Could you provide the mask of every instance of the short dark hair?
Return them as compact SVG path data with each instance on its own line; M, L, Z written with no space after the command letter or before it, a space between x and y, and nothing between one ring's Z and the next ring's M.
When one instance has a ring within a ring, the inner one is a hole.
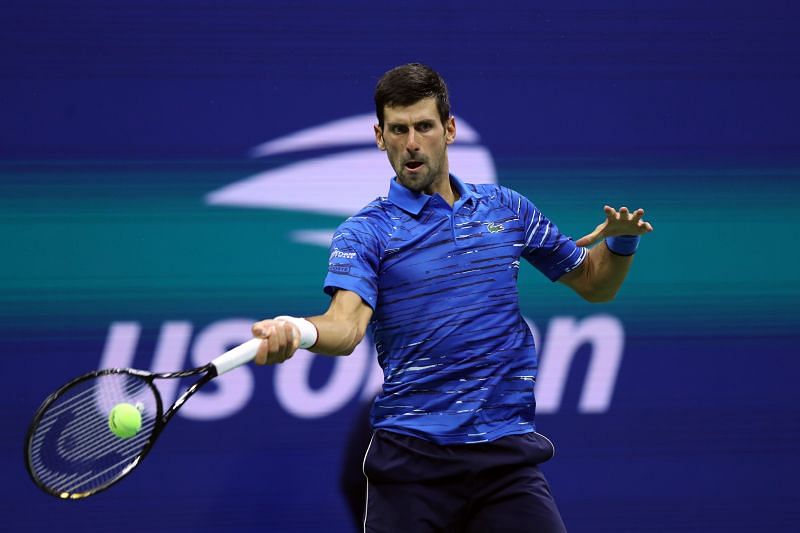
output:
M386 72L380 79L377 84L374 97L379 127L383 130L384 122L384 108L398 106L406 107L414 104L422 99L432 97L436 99L437 108L441 122L445 126L450 116L450 105L447 87L444 80L438 73L428 66L420 63L411 63L396 67Z

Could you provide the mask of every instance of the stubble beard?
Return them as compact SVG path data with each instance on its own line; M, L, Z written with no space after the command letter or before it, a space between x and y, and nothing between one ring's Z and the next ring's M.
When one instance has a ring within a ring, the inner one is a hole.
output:
M407 188L417 193L422 193L430 190L437 180L443 178L439 175L443 169L440 163L434 166L429 158L419 159L425 166L424 173L408 173L405 165L405 161L399 161L393 165L398 181Z

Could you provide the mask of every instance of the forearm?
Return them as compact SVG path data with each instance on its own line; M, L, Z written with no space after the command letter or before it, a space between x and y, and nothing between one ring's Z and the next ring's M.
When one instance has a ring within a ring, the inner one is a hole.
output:
M622 285L627 275L633 260L633 255L623 256L612 253L604 241L591 249L585 261L586 265L583 271L585 289L582 296L590 302L605 302L613 299Z
M364 337L369 322L372 316L372 309L356 293L345 290L338 290L334 295L326 312L322 315L307 318L317 329L318 334L316 343L309 349L315 352L328 355L349 355Z
M605 302L613 299L626 277L638 247L641 235L651 232L653 228L651 224L642 220L644 209L638 209L632 213L625 207L620 208L619 212L607 205L603 207L607 219L597 226L594 231L578 239L575 244L580 247L590 246L602 240L603 242L591 248L580 267L562 276L560 280L574 290L585 299L591 302Z
M329 309L322 315L310 317L306 319L288 316L281 316L256 322L252 329L254 337L264 339L256 356L256 364L274 364L281 363L290 358L298 348L302 347L321 354L330 355L349 355L363 338L373 310L356 293L345 290L339 290L334 294Z
M352 320L343 320L330 310L324 314L306 318L316 327L318 334L317 342L309 349L314 352L326 355L349 355L364 337L366 327L362 328Z

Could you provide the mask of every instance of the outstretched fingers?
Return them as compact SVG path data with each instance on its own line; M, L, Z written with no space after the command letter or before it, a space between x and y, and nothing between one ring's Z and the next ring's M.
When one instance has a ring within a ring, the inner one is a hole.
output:
M643 220L643 217L645 213L644 209L639 208L632 214L631 221L635 226L640 233L646 233L654 230L650 223Z
M633 211L624 206L620 207L618 211L613 206L605 205L603 209L606 217L606 220L595 228L595 230L575 241L576 245L583 247L592 245L606 237L621 235L641 235L653 231L652 225L642 219L645 213L644 209L639 208Z

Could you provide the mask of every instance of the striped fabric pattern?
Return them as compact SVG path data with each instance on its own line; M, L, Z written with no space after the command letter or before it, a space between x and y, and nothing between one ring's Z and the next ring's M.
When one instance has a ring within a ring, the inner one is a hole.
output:
M459 444L489 441L507 435L534 431L534 390L538 361L532 335L519 312L517 278L522 257L553 281L581 264L587 252L566 236L526 198L502 186L465 184L453 175L450 180L460 197L451 208L442 197L413 193L393 179L388 197L376 199L341 225L334 234L325 289L329 295L340 289L353 291L374 309L371 329L385 381L372 409L372 427L421 437L442 444Z

